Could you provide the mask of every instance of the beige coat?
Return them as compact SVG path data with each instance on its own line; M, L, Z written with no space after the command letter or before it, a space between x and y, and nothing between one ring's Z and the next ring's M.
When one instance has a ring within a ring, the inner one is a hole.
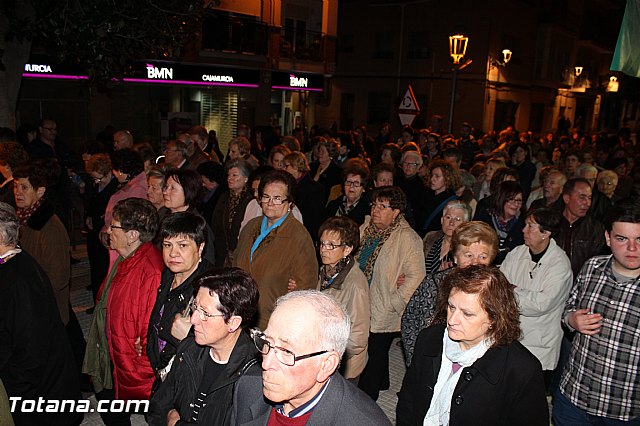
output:
M410 298L426 275L422 240L403 217L399 226L389 237L382 247L374 266L370 288L371 320L370 331L376 333L400 332L400 321L405 308ZM401 274L405 274L405 282L399 289L396 284ZM367 217L360 229L361 236L369 223L371 218Z
M277 298L287 293L288 289L288 281L290 277L296 281L298 290L315 288L317 284L318 265L314 246L310 236L305 227L290 214L281 225L275 229L263 240L254 253L253 261L249 261L252 246L259 234L262 221L262 216L251 220L241 231L234 257L233 266L239 267L250 273L257 283L260 295L259 299L258 326L261 330L265 329Z
M351 320L351 330L347 347L346 353L343 360L345 364L343 376L348 379L357 378L362 372L367 362L367 354L370 320L370 308L369 289L366 277L356 262L346 276L343 283L336 287L332 286L324 290L323 292L335 298L345 309ZM319 281L317 289L320 290L321 281Z

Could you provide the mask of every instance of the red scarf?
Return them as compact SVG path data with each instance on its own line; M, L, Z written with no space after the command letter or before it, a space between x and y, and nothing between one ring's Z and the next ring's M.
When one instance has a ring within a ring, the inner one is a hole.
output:
M28 220L37 209L41 206L43 202L43 198L42 197L36 201L32 206L25 208L16 208L16 214L22 226L26 225Z

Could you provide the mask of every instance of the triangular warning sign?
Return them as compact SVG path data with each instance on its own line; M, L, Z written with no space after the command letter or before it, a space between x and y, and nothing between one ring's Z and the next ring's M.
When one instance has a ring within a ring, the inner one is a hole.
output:
M410 113L418 114L420 111L418 104L412 89L411 85L408 85L408 88L405 94L401 100L398 110L403 112Z

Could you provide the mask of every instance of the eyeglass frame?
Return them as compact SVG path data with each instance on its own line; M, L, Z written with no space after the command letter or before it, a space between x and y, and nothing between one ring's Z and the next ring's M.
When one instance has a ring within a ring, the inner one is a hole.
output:
M506 203L519 204L521 204L525 201L522 198L520 199L519 200L514 197L506 200Z
M332 251L338 248L346 245L345 243L335 244L329 242L317 241L316 245L318 249L324 248L324 249Z
M124 227L122 226L113 225L109 225L109 228L110 230L115 229L120 229L124 231L125 232L129 231Z
M211 314L209 313L201 307L197 306L197 305L194 299L188 305L191 315L193 315L194 311L198 311L200 320L204 322L208 321L209 318L218 317L223 317L226 315L224 314Z
M394 209L391 205L387 206L381 203L370 202L369 204L371 209L377 208L380 209L385 210L390 209Z
M364 186L362 182L358 181L353 181L345 180L344 182L344 186L346 187L350 187L359 188L363 186Z
M274 205L281 205L285 203L289 199L285 198L279 198L279 196L272 197L268 195L264 194L260 197L260 203L270 204L268 203L270 202ZM267 198L265 201L265 197Z
M251 336L255 347L262 355L267 355L274 348L274 354L277 360L284 365L291 367L295 366L295 362L302 360L318 356L330 352L330 350L319 351L303 355L296 356L293 352L285 348L271 344L266 338L268 337L265 333L258 330L252 330ZM291 364L286 363L280 356L277 355L280 353L284 353L289 355L293 357L293 363ZM268 348L264 353L262 348L260 348L256 340L258 337L265 343Z

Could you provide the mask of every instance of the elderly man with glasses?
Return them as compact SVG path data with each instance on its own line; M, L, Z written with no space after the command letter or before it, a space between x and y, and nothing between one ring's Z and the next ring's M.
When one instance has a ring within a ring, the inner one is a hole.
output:
M337 373L341 358L346 348L350 329L349 317L338 303L332 298L315 290L308 290L289 293L279 298L264 333L256 332L253 337L256 347L263 355L261 376L248 372L239 379L234 399L232 424L241 425L292 424L309 425L390 425L389 421L379 407L363 393Z

